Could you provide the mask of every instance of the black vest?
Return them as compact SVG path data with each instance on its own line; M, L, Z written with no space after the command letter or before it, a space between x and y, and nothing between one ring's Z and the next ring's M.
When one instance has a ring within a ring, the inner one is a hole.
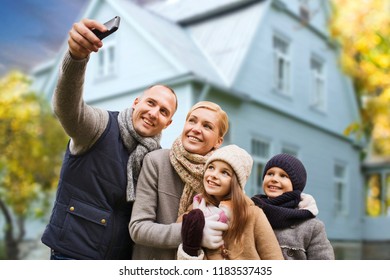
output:
M121 139L117 117L119 112L109 112L109 121L106 129L95 145L84 154L75 156L70 154L69 143L63 162L56 197L50 220L42 237L42 242L51 248L61 253L76 259L131 259L133 243L129 235L128 225L131 217L132 203L126 203L127 165L129 155Z

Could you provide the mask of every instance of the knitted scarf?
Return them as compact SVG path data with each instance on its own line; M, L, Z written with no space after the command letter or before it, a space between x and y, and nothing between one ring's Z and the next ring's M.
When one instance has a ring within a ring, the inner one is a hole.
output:
M203 156L198 154L194 154L187 151L182 144L181 137L178 137L174 142L170 151L170 161L175 170L185 184L179 205L178 216L182 215L192 203L195 194L201 193L203 189L203 179L204 165L209 157L213 152L213 150L207 154Z
M160 148L161 133L155 136L151 137L144 137L139 135L135 130L133 126L132 119L133 108L127 108L119 113L118 118L119 128L121 137L125 147L129 153L129 158L127 164L127 182L126 197L128 202L133 202L135 199L135 190L139 174L141 169L142 163L144 157L147 153Z
M260 207L264 212L268 219L273 229L281 229L286 228L300 221L301 221L313 218L314 216L309 210L297 208L300 201L301 190L295 190L293 191L284 193L276 198L269 198L265 195L255 195L252 199L256 205Z

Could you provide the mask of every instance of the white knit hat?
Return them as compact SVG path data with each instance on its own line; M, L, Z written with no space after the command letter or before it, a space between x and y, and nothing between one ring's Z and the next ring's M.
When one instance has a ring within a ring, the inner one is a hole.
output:
M253 164L253 160L251 156L243 149L235 145L228 145L223 147L216 150L208 159L205 165L206 168L212 161L219 160L226 162L231 166L235 173L238 179L240 185L243 190L250 175Z

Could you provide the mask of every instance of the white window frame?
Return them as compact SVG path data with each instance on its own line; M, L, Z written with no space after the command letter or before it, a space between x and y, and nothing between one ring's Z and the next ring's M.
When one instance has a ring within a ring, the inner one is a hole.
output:
M348 214L348 195L347 197L348 191L348 168L347 164L344 163L339 161L336 161L333 166L334 189L334 209L336 214L339 215L344 215L344 216ZM337 168L342 168L343 170L342 174L336 174L340 172L336 172Z
M326 95L326 86L325 69L325 65L324 61L314 56L312 56L310 60L311 82L311 107L322 112L326 111L327 96Z
M291 62L290 53L290 42L278 35L274 35L273 38L274 67L274 86L277 91L278 92L284 95L290 96Z
M263 193L262 188L262 177L263 169L270 158L271 154L272 147L270 142L272 141L257 137L253 137L251 140L251 153L253 160L253 168L251 178L252 176L252 184L253 188L252 189L253 193L247 195L252 195L256 194ZM262 166L261 170L257 170L259 166ZM265 150L260 147L265 146Z
M99 50L97 60L97 78L101 79L102 78L110 77L116 74L117 57L117 53L116 46L115 42L111 40L112 41L105 42L105 43L104 47Z

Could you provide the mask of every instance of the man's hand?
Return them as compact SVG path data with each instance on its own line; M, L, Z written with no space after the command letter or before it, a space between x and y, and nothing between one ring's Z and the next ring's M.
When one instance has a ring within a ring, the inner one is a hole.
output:
M77 60L81 60L87 57L92 52L97 52L103 45L101 41L91 30L96 29L102 32L108 31L107 30L106 26L94 20L88 19L82 19L81 21L73 24L72 28L69 32L68 44L70 53L73 58Z
M223 232L227 230L229 226L225 223L221 222L218 221L220 215L216 214L205 218L205 225L203 231L203 236L201 246L207 248L212 249L216 249L223 245L224 243L222 236Z

